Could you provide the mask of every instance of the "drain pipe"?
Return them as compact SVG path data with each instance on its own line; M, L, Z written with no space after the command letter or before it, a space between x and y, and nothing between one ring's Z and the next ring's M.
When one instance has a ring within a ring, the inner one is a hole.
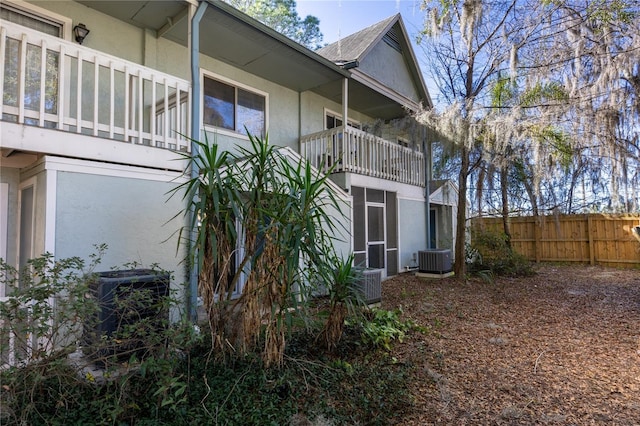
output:
M198 154L198 147L194 140L200 140L200 91L199 58L200 22L207 7L207 1L201 1L198 6L190 22L190 51L191 73L192 92L191 101L191 153L192 157ZM193 323L197 323L197 296L199 271L195 253L195 242L197 238L197 232L194 218L195 212L192 206L190 210L190 244L188 256L193 256L189 271L188 307L189 317ZM199 177L199 169L196 163L191 161L191 179Z

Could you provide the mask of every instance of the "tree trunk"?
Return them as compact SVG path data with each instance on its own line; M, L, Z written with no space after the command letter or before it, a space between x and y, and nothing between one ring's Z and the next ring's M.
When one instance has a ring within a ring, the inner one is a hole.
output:
M508 185L508 170L506 166L501 167L500 176L501 192L502 202L502 213L503 227L506 238L506 243L509 248L511 248L511 239L510 224L507 187Z
M529 178L523 170L522 181L531 204L532 212L533 216L538 216L539 214L537 200L537 196L532 184L529 180Z
M466 215L467 205L466 201L467 187L467 183L470 166L470 152L468 148L464 146L461 149L461 166L458 184L459 193L457 207L456 228L455 251L454 273L457 278L463 280L466 275L465 243L466 237Z

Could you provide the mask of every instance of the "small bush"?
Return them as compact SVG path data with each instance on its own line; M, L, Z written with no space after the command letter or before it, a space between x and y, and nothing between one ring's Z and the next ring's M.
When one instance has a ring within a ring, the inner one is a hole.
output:
M79 344L86 343L87 329L93 331L100 307L91 286L92 272L107 246L100 246L87 267L82 259L75 257L57 260L49 253L31 260L23 270L18 271L0 259L0 280L6 287L10 297L0 303L0 322L2 326L0 384L0 425L15 425L118 424L122 422L134 424L138 418L152 418L157 420L149 424L164 424L158 420L161 414L175 414L184 409L187 381L185 375L177 370L184 361L193 342L197 340L190 323L169 324L168 309L175 301L167 296L158 301L142 290L133 297L114 298L114 310L127 313L120 318L125 320L111 336L94 336L93 345L85 355L81 354ZM153 302L162 305L157 311L167 315L146 316Z
M507 242L507 236L503 233L494 231L478 229L473 229L472 234L472 242L471 246L467 248L467 259L469 263L469 271L484 277L503 276L528 276L534 273L530 262L523 256L513 250Z
M362 337L364 342L374 347L381 347L387 350L391 350L391 343L396 340L402 342L407 332L411 327L410 323L400 321L397 312L384 310L374 310L371 315L368 321L363 322L362 327Z

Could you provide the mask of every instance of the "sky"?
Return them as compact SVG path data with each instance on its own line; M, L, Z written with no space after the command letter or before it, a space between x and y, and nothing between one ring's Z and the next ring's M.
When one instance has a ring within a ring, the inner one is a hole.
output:
M415 39L415 35L421 26L423 19L423 13L420 9L421 0L296 0L298 15L303 18L310 14L320 19L320 29L324 36L324 43L333 43L341 37L344 37L367 27L398 13L401 14L410 38Z

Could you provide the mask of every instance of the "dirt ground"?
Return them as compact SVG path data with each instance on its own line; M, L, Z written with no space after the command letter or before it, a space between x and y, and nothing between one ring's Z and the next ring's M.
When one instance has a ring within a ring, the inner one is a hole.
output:
M405 317L430 328L427 334L414 333L393 351L397 359L415 366L415 380L412 384L416 405L401 423L405 425L522 425L538 424L561 425L640 425L640 270L623 270L586 266L545 266L536 267L537 275L527 278L499 278L493 284L474 279L463 283L452 279L428 280L405 274L383 282L383 309L401 308Z

